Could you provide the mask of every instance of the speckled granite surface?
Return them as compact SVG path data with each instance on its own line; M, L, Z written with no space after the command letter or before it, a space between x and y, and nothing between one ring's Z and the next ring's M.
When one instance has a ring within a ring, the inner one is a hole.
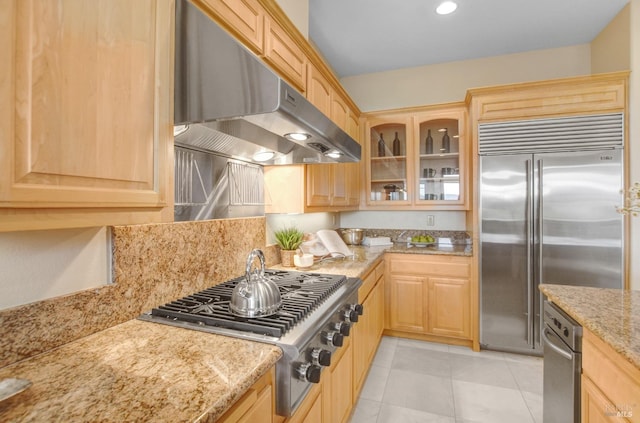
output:
M263 248L268 264L279 262L277 247L265 247L266 237L266 218L249 218L177 223L125 226L113 228L114 284L65 296L0 311L0 368L23 359L42 353L72 341L134 318L142 312L156 306L243 274L247 255L254 248Z
M540 291L582 325L611 346L630 362L640 369L640 291L631 291L597 288L544 284L540 286Z
M279 269L299 271L344 275L348 277L359 277L363 276L367 269L386 251L386 247L382 246L375 247L349 246L354 254L352 257L332 259L317 263L310 267L305 268L285 267L279 264L269 267L275 269Z
M25 378L33 383L31 387L0 404L0 422L180 422L213 421L238 399L258 378L269 370L281 356L281 350L275 346L135 320L131 320L44 354L1 369L0 378Z

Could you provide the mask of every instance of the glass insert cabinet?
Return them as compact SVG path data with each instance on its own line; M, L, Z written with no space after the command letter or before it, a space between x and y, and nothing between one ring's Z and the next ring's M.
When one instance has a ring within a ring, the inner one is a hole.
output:
M365 128L367 140L365 148L366 170L367 208L378 209L427 209L458 210L466 208L466 155L467 143L465 137L466 114L464 105L438 108L420 108L419 110L372 113L367 115Z

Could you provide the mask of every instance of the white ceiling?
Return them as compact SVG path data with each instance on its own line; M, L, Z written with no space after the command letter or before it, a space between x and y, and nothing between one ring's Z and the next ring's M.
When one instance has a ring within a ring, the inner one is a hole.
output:
M589 43L618 13L629 0L457 0L458 8L452 15L440 16L433 12L441 0L309 0L309 37L317 46L339 77L349 76L410 67Z

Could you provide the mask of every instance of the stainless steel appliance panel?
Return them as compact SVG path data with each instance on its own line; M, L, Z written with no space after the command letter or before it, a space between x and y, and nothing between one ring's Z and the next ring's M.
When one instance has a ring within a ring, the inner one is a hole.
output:
M532 311L531 292L531 255L532 207L531 154L504 156L481 156L481 194L480 198L481 214L481 267L482 281L481 304L481 341L486 348L498 347L511 350L531 350L534 337L532 324L528 317Z
M572 319L551 303L544 302L544 328L542 336L544 340L544 363L543 370L544 374L543 401L543 422L548 423L580 423L580 384L581 362L581 344L582 328Z
M623 220L613 206L623 204L623 196L620 191L622 186L622 150L604 150L580 152L537 154L535 159L540 170L539 183L543 193L540 206L541 217L540 283L573 285L612 288L621 288L623 277Z

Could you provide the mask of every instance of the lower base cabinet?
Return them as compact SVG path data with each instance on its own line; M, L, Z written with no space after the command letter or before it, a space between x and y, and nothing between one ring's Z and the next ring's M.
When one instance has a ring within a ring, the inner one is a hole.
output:
M359 321L353 328L351 336L353 343L353 396L355 404L359 395L378 347L384 327L384 263L381 259L380 263L374 264L373 268L363 279L363 284L359 292L359 298L363 306L364 312Z
M604 423L619 422L636 423L640 422L640 370L628 361L590 331L584 328L582 355L581 395L581 423Z
M347 422L350 416L353 401L352 394L352 374L353 365L351 337L345 337L345 344L334 355L331 366L324 371L325 375L325 388L323 391L323 411L326 422L340 423Z
M274 395L275 367L272 367L269 372L262 376L224 415L216 421L223 423L273 423L275 412L275 397Z
M386 254L385 282L387 307L386 332L393 335L409 337L413 334L420 338L470 345L472 340L472 297L471 258L463 256L404 254Z

